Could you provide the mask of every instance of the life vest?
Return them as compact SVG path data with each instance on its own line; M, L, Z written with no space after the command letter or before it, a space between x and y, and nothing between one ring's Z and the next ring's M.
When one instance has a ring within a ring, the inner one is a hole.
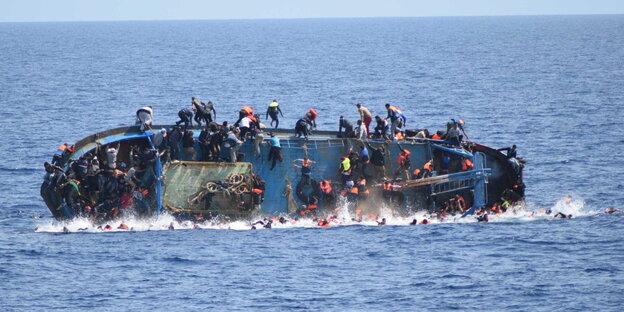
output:
M420 174L421 170L417 168L417 170L416 168L413 172L413 176L414 178L418 178Z
M140 193L144 196L145 196L150 192L147 189L139 188L138 191Z
M391 104L388 108L388 109L393 111L397 113L398 114L402 114L402 111L398 108L392 105Z
M310 204L307 206L308 210L313 210L318 208L318 205L316 204Z
M249 106L243 106L241 109L241 111L244 111L250 115L252 115L254 110Z
M428 171L431 172L433 168L432 167L432 161L428 161L428 162L424 164L423 169Z
M317 117L317 111L315 109L311 108L309 111L310 115L311 113L312 120L315 120Z
M434 134L431 138L431 139L436 140L440 140L442 139L441 136L436 133L437 134Z
M467 159L462 160L461 165L462 171L466 171L470 169L474 168L474 164L473 163L470 159L466 158Z
M265 191L264 190L257 188L253 188L252 192L257 194L261 194Z
M274 101L270 103L269 106L271 108L275 108L279 106L278 102Z
M382 185L383 190L387 191L391 191L393 190L393 186L392 183L388 182L384 182Z
M397 132L395 135L396 139L399 140L403 140L405 137L402 132Z
M359 192L358 188L357 186L353 186L351 189L350 193L353 194L358 194Z
M319 183L321 191L326 194L330 194L332 192L332 188L330 183L327 181L322 181Z
M341 163L341 165L343 172L348 172L351 167L350 160L349 158L345 158Z
M402 166L402 165L406 164L407 160L408 160L407 158L411 153L411 152L407 150L404 150L400 152L398 157L397 159L397 163Z

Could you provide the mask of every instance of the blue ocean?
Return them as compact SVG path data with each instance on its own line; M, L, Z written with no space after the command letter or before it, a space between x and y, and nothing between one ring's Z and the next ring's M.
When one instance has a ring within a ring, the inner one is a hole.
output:
M390 18L263 20L29 23L0 23L0 182L0 311L286 311L621 311L624 304L624 213L604 214L606 208L624 209L624 16L620 15L590 16ZM317 108L319 129L338 130L338 116L357 119L356 103L363 103L376 114L384 114L384 103L396 104L406 113L408 128L444 129L449 118L463 118L471 140L493 147L518 146L518 155L528 160L523 174L527 189L522 213L494 217L486 224L468 218L455 222L408 226L409 220L388 216L388 225L350 224L320 228L310 221L251 231L245 220L195 229L166 215L152 220L130 220L133 231L73 231L89 225L78 221L65 225L54 220L38 193L44 166L61 143L73 143L98 131L133 124L137 107L153 105L157 124L173 124L180 108L190 105L191 96L215 102L218 120L235 121L241 105L252 105L262 112L273 98L279 100L285 115L280 125L291 128L309 107ZM574 215L565 220L530 213L547 209ZM176 230L166 230L174 221Z

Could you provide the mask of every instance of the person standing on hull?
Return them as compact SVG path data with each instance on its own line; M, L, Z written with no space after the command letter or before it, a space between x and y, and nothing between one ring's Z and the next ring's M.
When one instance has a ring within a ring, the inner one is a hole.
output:
M354 131L354 135L357 139L362 140L367 139L368 137L368 133L362 120L358 120L357 122L357 126Z
M275 128L277 129L279 125L279 121L278 114L284 117L284 116L279 106L279 103L274 99L269 105L266 113L265 120L267 120L270 115L271 119L270 125L272 126L275 121Z
M374 132L373 137L376 138L387 138L388 136L389 131L389 127L387 119L384 119L379 116L375 116L376 123L376 127L374 128Z
M360 119L364 124L366 128L366 133L368 134L372 133L370 131L370 124L372 121L372 115L369 109L364 106L360 104L356 104L356 106L360 115Z
M193 110L189 108L182 108L178 113L180 120L176 122L177 127L178 126L182 123L184 123L184 128L193 127L193 121L192 123L193 114Z
M249 115L242 118L239 124L240 126L240 139L244 142L248 133L251 131L252 127L253 124L256 123L256 119L253 115Z
M406 122L406 118L402 111L398 108L389 104L385 104L388 113L387 118L389 118L391 122L391 136L394 137L397 131L398 126L399 127L405 127Z
M151 129L152 124L154 119L153 116L153 110L152 106L145 106L136 111L136 120L135 125L140 126L140 130L143 131Z
M213 121L211 112L214 113L214 117L216 120L216 111L212 102L210 100L207 105L203 103L198 99L193 97L192 100L193 109L195 112L195 117L194 119L200 128L203 120L207 125Z
M239 127L240 124L244 117L253 117L254 109L249 106L243 106L239 112L239 117L237 121L234 124L235 127Z
M458 127L458 123L456 121L447 132L445 138L446 141L453 145L459 145L463 139L463 136L462 136Z
M350 138L354 137L353 124L347 120L344 116L340 116L339 123L339 132L338 136L342 138ZM343 128L344 130L344 135L343 132Z
M234 163L237 162L237 153L242 143L238 138L239 132L238 128L234 128L233 130L228 132L227 137L224 143L224 147L228 149L229 153L229 161Z
M310 109L302 118L298 120L295 127L295 133L297 138L303 136L306 140L310 132L308 126L311 128L316 128L316 123L315 121L317 117L317 113L315 109Z

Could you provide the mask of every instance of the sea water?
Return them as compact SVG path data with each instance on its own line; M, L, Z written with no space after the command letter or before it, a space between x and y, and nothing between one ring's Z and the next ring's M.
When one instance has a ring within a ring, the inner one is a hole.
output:
M624 214L603 214L605 208L624 209L624 135L621 129L624 112L624 16L486 17L136 22L50 23L0 23L0 110L2 133L0 167L0 307L2 311L93 310L230 310L234 311L331 310L335 311L474 310L535 311L620 311L624 303ZM408 128L443 129L450 118L464 118L470 139L496 148L517 144L519 156L525 158L526 205L484 224L470 218L435 221L431 225L408 226L413 218L426 218L422 213L402 218L385 209L386 227L371 220L355 223L346 215L326 229L309 220L274 224L273 228L250 231L249 221L189 224L166 215L150 220L124 219L130 230L101 231L84 219L65 224L55 222L39 195L44 161L49 161L57 146L109 128L132 124L137 107L153 105L157 124L176 122L178 109L190 105L191 95L216 103L217 121L234 121L241 105L252 105L262 113L272 99L279 100L285 115L280 125L291 128L310 106L319 110L319 129L335 130L340 114L355 122L359 102L383 117L385 103L392 103L406 111ZM539 211L549 209L574 216L562 221Z

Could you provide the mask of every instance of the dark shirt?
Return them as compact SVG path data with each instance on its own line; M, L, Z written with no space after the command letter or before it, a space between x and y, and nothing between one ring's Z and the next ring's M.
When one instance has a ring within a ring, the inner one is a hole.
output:
M193 147L195 142L194 141L193 135L192 131L187 131L184 135L182 139L182 146L185 148L189 147Z
M339 124L339 136L342 136L342 130L344 127L345 131L345 136L351 136L351 135L353 132L353 124L346 119L342 118L344 119L340 119Z

